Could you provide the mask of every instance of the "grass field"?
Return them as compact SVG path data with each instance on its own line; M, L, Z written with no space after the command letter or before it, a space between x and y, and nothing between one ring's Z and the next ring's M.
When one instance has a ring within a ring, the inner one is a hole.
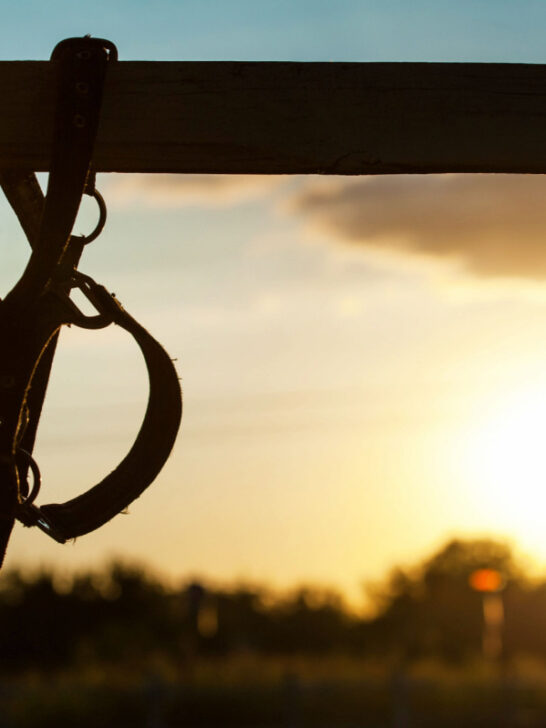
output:
M492 666L478 664L455 670L436 664L423 664L404 674L373 663L341 659L264 660L242 655L228 660L204 661L183 668L159 664L123 669L104 666L89 666L66 673L49 674L27 674L16 679L4 678L0 691L0 727L5 728L48 728L52 726L156 728L234 726L253 728L272 726L291 728L404 728L441 726L539 728L546 725L546 669L539 665L521 664L500 675Z

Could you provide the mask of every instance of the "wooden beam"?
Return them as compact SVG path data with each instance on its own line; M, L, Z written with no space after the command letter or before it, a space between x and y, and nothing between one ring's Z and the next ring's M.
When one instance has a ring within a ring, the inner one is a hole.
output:
M376 174L454 172L546 172L546 66L511 64L164 62L120 62L109 71L95 158L97 170L109 172L160 172L303 174ZM0 94L4 104L0 118L0 167L48 170L55 96L56 64L47 62L0 62Z

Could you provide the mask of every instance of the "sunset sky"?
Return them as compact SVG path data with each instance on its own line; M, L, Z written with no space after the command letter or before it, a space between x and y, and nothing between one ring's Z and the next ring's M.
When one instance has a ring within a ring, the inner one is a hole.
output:
M60 569L96 565L113 556L143 561L174 579L197 575L223 582L243 579L285 587L303 582L333 585L358 600L362 583L380 577L391 565L419 560L449 537L493 535L507 538L539 565L546 565L544 436L546 416L546 183L543 177L468 175L362 178L101 175L98 186L107 200L109 217L105 233L86 250L80 268L106 285L176 358L184 389L184 418L176 449L159 479L132 507L98 532L63 547L18 525L8 552L8 564L52 564ZM43 3L22 0L4 16L0 34L1 59L44 59L63 37L91 33L116 42L121 60L471 61L546 63L546 4L538 1L320 1L243 1ZM146 378L138 351L121 330L63 332L35 453L43 474L42 503L68 499L101 478L118 463L132 442L145 406ZM6 202L0 204L0 296L9 290L24 267L29 249ZM79 223L84 228L93 215L92 202Z

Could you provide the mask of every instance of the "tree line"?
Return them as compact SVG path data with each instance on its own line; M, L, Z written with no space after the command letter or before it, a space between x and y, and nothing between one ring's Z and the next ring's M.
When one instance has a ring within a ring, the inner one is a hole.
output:
M261 655L344 655L408 661L431 657L451 662L462 662L480 655L483 626L482 595L469 586L469 576L478 569L494 569L502 574L504 610L503 657L507 660L520 653L546 659L546 580L532 580L515 560L509 546L490 540L452 541L421 563L410 569L397 568L369 593L375 608L374 616L364 618L348 609L339 593L307 587L275 598L265 589L244 586L222 589L195 582L171 589L143 568L116 563L98 573L79 573L66 583L47 570L31 575L16 570L6 571L0 579L0 669L9 672L32 669L57 669L96 661L140 665L154 655L184 666L201 657L223 656L246 650Z

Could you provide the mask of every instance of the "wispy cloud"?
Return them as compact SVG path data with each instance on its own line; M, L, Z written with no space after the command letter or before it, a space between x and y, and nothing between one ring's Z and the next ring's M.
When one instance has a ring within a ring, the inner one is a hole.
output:
M173 209L190 205L197 205L207 207L221 207L247 201L268 193L280 185L287 177L259 175L207 175L189 174L181 175L159 174L153 175L135 174L131 175L108 176L105 183L107 190L109 202L119 207L142 206L149 208Z
M453 260L473 274L488 277L546 278L546 177L530 175L424 175L350 179L346 178L313 178L305 181L289 200L288 210L301 216L316 229L338 241L415 256L426 256Z

